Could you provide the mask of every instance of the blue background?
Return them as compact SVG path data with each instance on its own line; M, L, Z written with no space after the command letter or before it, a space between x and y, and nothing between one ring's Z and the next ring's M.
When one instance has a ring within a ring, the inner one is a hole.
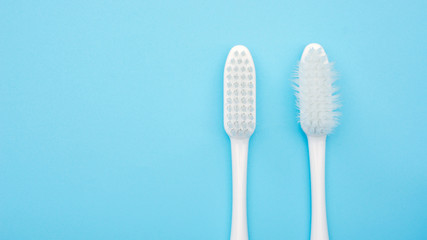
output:
M53 239L229 239L231 219L231 158L229 141L222 124L222 75L226 56L233 45L244 44L251 50L257 71L257 128L250 142L248 173L248 219L250 239L309 239L310 203L308 157L306 139L297 122L294 92L290 84L304 45L315 41L322 44L339 72L339 87L343 106L341 124L328 139L326 177L328 222L331 239L427 239L427 126L427 44L427 2L422 0L360 1L230 1L0 1L0 240Z

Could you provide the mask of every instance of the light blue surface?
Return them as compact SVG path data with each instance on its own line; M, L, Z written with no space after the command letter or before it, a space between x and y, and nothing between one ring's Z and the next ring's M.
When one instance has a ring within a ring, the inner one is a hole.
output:
M222 124L222 71L228 51L233 45L244 44L252 51L257 72L257 128L250 144L248 174L248 219L250 240L289 239L309 239L310 203L308 159L306 140L297 122L291 80L304 46L312 41L322 44L340 75L338 83L343 104L341 124L327 141L327 210L331 240L427 239L427 125L427 27L427 1L221 1L2 1L0 7L0 240L96 239L192 239L217 240L229 238L231 218L231 175L230 144Z

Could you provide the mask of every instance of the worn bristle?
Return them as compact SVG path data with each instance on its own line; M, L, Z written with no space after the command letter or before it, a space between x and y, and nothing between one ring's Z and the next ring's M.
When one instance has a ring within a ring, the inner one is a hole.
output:
M246 47L240 45L232 48L227 58L224 73L224 126L226 131L229 136L238 137L248 137L252 135L255 129L256 117L256 90L255 86L256 78L254 64L250 52Z
M339 113L336 111L339 106L338 101L338 96L335 94L337 89L333 86L333 82L337 79L331 63L328 60L327 56L323 48L318 44L310 44L305 49L300 62L297 74L296 84L295 88L297 91L296 95L297 99L297 105L299 109L299 117L302 128L307 135L326 135L330 133L338 123L338 119Z

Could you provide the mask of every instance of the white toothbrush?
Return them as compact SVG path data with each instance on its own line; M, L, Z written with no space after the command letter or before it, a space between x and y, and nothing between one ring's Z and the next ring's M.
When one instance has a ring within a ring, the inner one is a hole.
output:
M318 44L313 43L308 45L303 52L299 65L296 90L297 102L299 110L299 117L302 128L306 134L308 139L310 163L311 183L311 201L312 205L311 216L311 240L329 240L326 213L325 190L325 154L326 136L337 126L337 118L339 114L336 110L339 106L337 102L336 88L332 85L335 80L335 75L332 69L332 65L328 60L327 56L323 48Z
M224 71L224 127L230 138L231 143L232 159L233 200L232 207L232 213L231 240L248 240L247 218L246 195L248 146L249 140L255 129L256 117L256 78L254 64L249 50L245 46L239 45L231 49L227 58Z

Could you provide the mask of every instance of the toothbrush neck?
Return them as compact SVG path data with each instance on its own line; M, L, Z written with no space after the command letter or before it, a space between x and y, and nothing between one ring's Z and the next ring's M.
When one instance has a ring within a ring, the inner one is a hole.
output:
M247 185L247 168L248 150L248 146L249 138L231 138L232 158L232 168L233 190L232 220L231 235L230 240L248 240L247 219L246 195Z

